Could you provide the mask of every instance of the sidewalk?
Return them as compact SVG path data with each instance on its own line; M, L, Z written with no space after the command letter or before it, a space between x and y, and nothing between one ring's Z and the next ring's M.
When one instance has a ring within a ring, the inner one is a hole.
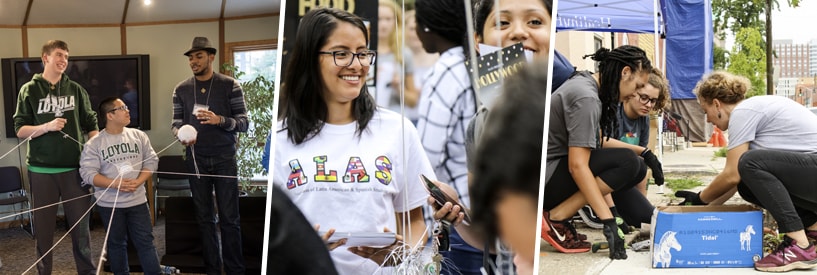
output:
M718 273L718 275L747 274L766 274L756 271L752 268L690 268L652 269L650 252L635 252L631 250L627 251L628 259L612 261L607 257L607 250L602 250L597 253L564 254L556 251L545 241L541 240L540 251L539 274L600 274L604 275L617 274L697 274ZM707 185L725 165L725 158L713 158L714 152L721 148L705 147L691 147L673 152L665 151L662 162L666 178L681 177L694 177L700 179ZM662 188L651 185L648 189L648 199L656 206L660 205L677 204L680 200L672 198L671 190L667 188ZM605 241L600 230L586 227L582 222L576 223L578 231L588 235L588 241L592 242ZM742 203L738 195L726 204ZM633 233L627 236L627 242L637 235ZM659 194L663 190L667 194Z

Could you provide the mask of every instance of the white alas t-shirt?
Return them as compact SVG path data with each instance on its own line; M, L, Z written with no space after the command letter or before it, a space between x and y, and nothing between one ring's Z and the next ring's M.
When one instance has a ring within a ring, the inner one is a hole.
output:
M405 212L424 205L428 196L419 180L419 173L434 179L434 174L414 126L395 112L378 108L366 129L359 137L356 132L357 122L344 125L325 124L318 135L299 145L295 145L288 139L286 130L276 132L276 140L273 182L284 190L312 224L320 224L322 230L333 228L338 232L382 232L385 227L395 233L397 226L394 212ZM340 274L374 274L379 266L370 260L351 253L343 246L330 252ZM278 122L277 129L283 129L284 123ZM400 133L404 133L404 141L400 137ZM403 152L403 142L405 142L405 156ZM388 273L388 269L380 271Z

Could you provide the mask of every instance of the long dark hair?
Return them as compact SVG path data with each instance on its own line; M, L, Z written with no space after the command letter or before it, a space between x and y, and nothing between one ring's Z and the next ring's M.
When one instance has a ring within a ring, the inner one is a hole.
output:
M620 103L620 93L619 84L621 80L621 72L625 67L629 67L635 76L643 72L648 72L653 68L650 61L643 50L637 47L628 45L624 45L612 50L601 48L597 50L594 54L584 56L584 58L591 57L592 60L599 61L599 97L602 103L601 118L600 122L603 136L610 137L618 130L617 113Z
M465 5L463 0L417 0L415 3L415 16L418 26L423 26L428 28L441 37L457 45L461 45L467 56L469 41L467 34L467 26Z
M296 144L301 144L318 134L321 130L327 117L328 109L322 94L325 89L320 72L320 61L318 53L323 46L327 43L327 39L337 27L339 21L349 23L361 30L368 45L369 41L368 31L364 23L358 16L339 9L329 8L315 8L305 14L300 23L288 64L286 66L287 73L284 79L281 88L279 111L279 119L285 122L288 138ZM358 97L352 101L352 114L358 124L357 134L362 133L373 116L376 109L373 99L368 92L367 85L363 85Z

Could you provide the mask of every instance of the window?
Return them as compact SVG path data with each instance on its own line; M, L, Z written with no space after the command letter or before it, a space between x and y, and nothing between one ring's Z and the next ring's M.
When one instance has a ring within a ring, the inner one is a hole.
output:
M227 59L225 63L233 63L244 75L239 80L240 83L260 75L262 75L269 80L274 82L275 70L277 62L276 58L277 52L277 39L273 40L266 40L226 43L225 47L226 49L225 54Z

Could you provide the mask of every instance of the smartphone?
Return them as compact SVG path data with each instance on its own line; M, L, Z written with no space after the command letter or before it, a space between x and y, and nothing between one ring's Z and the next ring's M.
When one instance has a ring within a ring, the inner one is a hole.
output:
M462 213L464 213L464 217L463 221L467 224L470 224L471 222L470 216L467 209L463 205L459 203L454 199L449 196L438 187L435 183L430 180L424 175L420 174L420 177L423 182L425 187L437 204L441 206L445 204L445 202L449 202L460 207Z

